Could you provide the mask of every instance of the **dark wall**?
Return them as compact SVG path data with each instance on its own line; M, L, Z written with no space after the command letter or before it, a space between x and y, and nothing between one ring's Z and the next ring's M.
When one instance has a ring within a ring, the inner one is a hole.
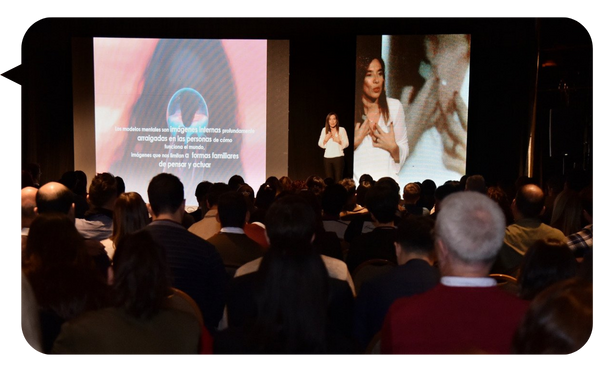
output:
M511 182L524 172L529 128L535 116L534 103L536 95L537 55L539 44L539 20L527 18L511 19L324 19L271 19L182 19L175 22L171 19L45 19L33 25L24 37L21 74L22 90L22 154L23 162L40 162L44 174L41 181L57 180L64 171L73 169L73 154L71 52L71 37L112 36L224 38L265 38L290 40L289 175L295 179L303 179L312 174L322 174L322 150L317 147L317 139L328 112L338 112L342 124L352 134L351 122L353 117L355 40L356 35L448 33L468 33L472 35L471 73L467 174L483 174L491 182ZM346 172L351 173L352 162L350 150L347 155ZM540 157L537 172L541 172L544 160ZM575 29L579 25L570 22Z

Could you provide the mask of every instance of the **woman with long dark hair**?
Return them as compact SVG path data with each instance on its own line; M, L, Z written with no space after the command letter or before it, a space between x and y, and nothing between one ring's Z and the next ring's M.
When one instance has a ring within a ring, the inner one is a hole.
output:
M325 177L333 178L335 182L339 182L343 177L345 160L344 155L344 150L349 144L348 137L345 129L339 125L338 115L332 112L327 115L325 125L321 132L318 143L319 147L325 149L324 156Z
M228 328L215 336L215 352L226 353L317 353L354 352L354 346L350 338L353 298L348 282L330 278L322 259L312 244L316 228L315 212L304 199L296 195L286 195L270 206L265 223L270 246L257 271L233 279L227 304Z

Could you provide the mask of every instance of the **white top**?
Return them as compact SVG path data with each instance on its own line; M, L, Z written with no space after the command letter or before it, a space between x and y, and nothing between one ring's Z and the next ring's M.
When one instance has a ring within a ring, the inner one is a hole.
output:
M401 102L397 99L387 98L389 110L389 116L388 121L384 121L382 113L377 125L385 132L389 132L390 125L393 121L395 139L400 151L399 162L395 162L388 151L373 146L374 143L370 135L366 136L358 147L354 150L354 179L358 184L360 177L364 174L369 174L376 181L383 177L391 177L399 183L399 173L408 156L409 150L406 126L404 112Z
M344 152L343 150L349 146L349 142L346 130L342 127L338 127L339 133L335 133L335 137L339 136L341 140L341 144L337 143L333 139L329 139L326 144L324 142L326 134L326 128L324 127L321 132L318 144L320 147L325 149L324 158L331 158L344 156Z

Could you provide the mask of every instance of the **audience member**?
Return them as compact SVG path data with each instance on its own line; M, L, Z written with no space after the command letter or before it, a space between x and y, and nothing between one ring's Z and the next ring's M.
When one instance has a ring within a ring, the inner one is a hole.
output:
M34 183L33 179L30 172L25 170L22 170L21 184L21 188L24 188L29 186L33 187L36 187Z
M107 300L106 275L100 275L97 271L93 260L87 252L84 239L76 229L71 218L61 212L39 214L32 223L28 237L23 259L23 271L34 292L35 298L39 306L43 346L43 353L50 351L63 323L77 316L86 311L103 307Z
M68 171L63 174L59 182L64 185L72 191L74 195L73 198L75 205L75 218L84 218L85 214L89 209L89 204L87 200L87 189L80 190L82 185L86 185L87 181L82 184L80 181L80 175L75 171Z
M361 205L357 203L357 197L356 186L353 178L344 178L340 182L347 192L347 200L341 211L340 215L340 219L344 221L349 221L357 215L363 214L369 211Z
M113 232L111 237L101 241L110 259L112 259L115 251L121 241L125 235L132 233L143 228L150 223L151 220L148 212L147 205L139 193L133 192L127 192L119 195L115 203L113 213Z
M354 336L364 349L377 333L381 330L385 316L389 308L396 299L422 293L434 287L439 281L439 271L433 265L435 259L432 233L434 221L428 217L407 217L399 221L394 244L396 253L398 266L391 271L367 281L363 284L357 297L354 318Z
M442 201L448 196L453 193L460 191L458 185L454 182L449 181L444 184L436 188L434 195L435 203L433 208L430 212L430 214L435 220L438 214L441 210L442 206Z
M222 353L347 353L355 351L349 333L353 303L353 297L350 289L346 283L329 277L321 258L310 243L315 231L315 219L313 210L301 199L293 195L288 195L275 202L269 209L266 219L266 228L271 245L264 257L257 272L250 273L233 279L227 301L228 328L215 335L215 352Z
M114 280L112 284L112 302L110 307L88 312L64 324L52 350L53 353L72 354L155 354L198 353L201 330L193 315L179 310L164 307L168 297L172 292L164 247L159 244L146 232L137 232L124 237L116 250L114 260Z
M190 232L205 240L216 234L220 231L220 226L217 220L218 202L219 197L224 193L230 191L230 187L226 184L221 182L217 182L212 185L208 191L206 197L207 208L210 208L205 214L202 220L195 223L188 228Z
M356 196L357 204L358 204L364 207L366 205L365 198L366 194L368 190L371 186L375 185L375 181L374 180L371 176L367 174L363 174L359 179L359 184L356 190Z
M545 224L550 225L554 206L554 202L557 196L564 188L564 179L559 176L553 176L546 181L545 192L545 210L542 216L542 220Z
M318 199L314 193L309 191L302 191L297 194L306 200L307 202L315 212L316 224L315 236L313 240L313 245L319 254L329 257L337 259L341 261L344 259L344 251L342 243L335 232L325 230L322 219L322 211ZM342 262L345 268L345 263Z
M245 183L245 181L242 176L235 174L237 175L232 175L228 181L227 185L229 186L230 190L235 191L239 188L239 186Z
M421 196L421 186L417 183L410 183L404 186L403 193L403 206L407 214L418 216L425 216L430 214L429 210L418 203Z
M433 180L429 179L425 179L421 184L421 194L419 199L417 203L419 206L424 207L431 211L435 203L435 199L434 195L437 188L437 186Z
M525 253L518 277L519 295L522 299L531 300L538 294L549 286L559 281L576 276L578 265L574 256L566 244L558 240L552 239L546 240L539 240L532 245Z
M323 215L322 214L323 225L325 230L335 232L340 239L344 239L344 234L348 226L348 222L340 220L340 215L347 200L347 192L343 185L335 183L326 187L323 192L321 204Z
M126 186L123 178L119 176L115 176L115 180L117 185L117 196L118 196L126 191Z
M372 231L364 233L356 237L350 244L346 260L348 268L351 273L363 262L373 259L385 259L397 264L397 261L394 244L396 236L395 217L400 198L399 193L378 182L376 185L369 189L366 200L368 209L372 219L374 227Z
M325 184L324 180L320 177L316 176L309 176L306 180L307 191L308 190L312 192L316 195L320 202L322 195L323 192L325 188Z
M514 222L506 228L503 247L502 246L492 270L493 273L501 273L516 276L521 262L526 251L532 244L541 239L555 239L562 240L566 236L559 230L542 223L540 216L544 210L544 193L536 184L526 184L519 187L516 196L511 205L511 209L513 214Z
M269 184L265 182L260 186L255 199L255 205L256 209L251 215L249 222L252 223L258 222L259 223L264 224L264 219L267 211L271 204L275 201L277 193L275 188Z
M195 196L197 200L198 204L198 208L193 212L191 212L195 222L197 222L201 220L209 209L206 200L207 194L209 190L212 185L212 183L208 181L201 181L196 187L195 192Z
M58 213L66 215L75 224L75 219L74 215L76 211L73 196L73 192L63 185L57 182L49 182L40 187L36 195L36 208L35 210L38 215L43 214ZM97 269L105 279L110 265L110 260L102 244L97 240L89 239L85 239L84 243L88 254L92 257Z
M21 326L24 337L31 347L40 352L44 352L42 335L42 331L40 323L40 316L38 308L38 304L33 290L23 271L21 273Z
M505 230L504 216L497 204L486 196L475 192L465 191L453 194L444 199L443 209L437 217L435 225L435 246L441 277L441 283L424 293L396 300L390 308L383 325L381 343L382 353L441 354L480 352L491 354L509 353L512 338L529 303L498 288L494 279L487 277L503 239Z
M586 224L583 228L576 232L568 235L565 240L570 249L573 251L576 257L583 257L588 253L590 253L593 245L593 203L591 187L589 190L580 192L582 207L582 216Z
M38 189L34 187L29 186L21 189L21 207L22 211L21 216L21 239L22 251L24 250L26 243L28 233L32 222L36 216L35 207L36 209L36 197Z
M552 285L534 298L515 335L512 345L512 352L519 354L570 354L582 348L588 340L592 331L593 312L592 301L592 284L579 278L571 278Z
M375 229L371 214L367 211L367 212L359 215L355 217L349 222L348 227L344 235L344 240L349 244L353 242L359 235L370 232ZM396 181L388 176L381 178L375 183L368 188L371 189L376 185L380 187L384 187L393 192L398 194L399 199L400 188ZM399 200L396 206L396 210L394 222L397 222L401 215L400 210L400 202ZM367 203L367 196L365 196L365 206L368 211Z
M550 223L552 227L560 230L566 235L574 233L582 229L582 217L583 211L581 199L578 192L568 189L566 189L557 195L554 203L554 207Z
M33 185L36 188L40 188L41 184L40 186L41 174L42 174L40 165L37 163L28 163L23 167L23 171L25 171L30 174Z
M281 185L281 192L292 193L294 193L294 189L293 182L288 176L283 176L279 178L279 181Z
M218 233L207 239L213 245L219 253L226 267L237 268L244 264L260 257L264 254L265 248L247 236L244 231L245 226L249 217L247 205L243 195L236 191L230 191L222 194L219 198L218 205L217 220L222 228Z
M513 217L511 207L511 202L505 191L499 186L490 186L487 190L487 195L499 205L503 212L506 220L506 224L509 225L513 223Z
M473 191L478 192L482 194L487 194L487 188L485 180L483 176L481 175L472 175L466 178L465 189L467 191Z
M206 327L212 334L220 320L224 304L224 296L227 280L227 275L221 257L212 244L188 231L181 224L185 210L184 188L178 177L167 173L160 173L150 181L148 188L149 210L153 221L143 230L149 232L158 243L166 249L167 260L173 279L173 287L181 290L189 295L198 305L204 317Z
M90 205L90 209L85 213L84 218L80 218L76 219L75 225L82 235L86 238L101 241L111 236L113 224L112 213L117 196L117 182L112 174L108 173L100 173L95 176L90 185L88 196L88 201Z

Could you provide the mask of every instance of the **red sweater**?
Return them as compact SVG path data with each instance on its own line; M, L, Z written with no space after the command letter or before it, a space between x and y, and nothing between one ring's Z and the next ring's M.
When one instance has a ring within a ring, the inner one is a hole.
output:
M528 306L528 302L517 298L496 287L451 287L440 284L427 292L410 297L396 300L389 310L382 329L381 353L408 354L420 354L485 353L494 354L509 353L513 336Z

